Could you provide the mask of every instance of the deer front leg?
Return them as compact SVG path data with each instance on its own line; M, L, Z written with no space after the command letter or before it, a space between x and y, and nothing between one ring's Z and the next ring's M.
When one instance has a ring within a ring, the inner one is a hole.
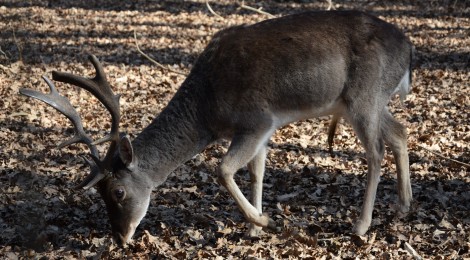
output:
M250 174L251 184L251 201L253 205L258 211L260 213L262 213L262 203L263 181L265 168L266 152L266 147L263 145L259 150L255 157L248 163L248 170ZM262 227L251 223L247 234L250 237L257 237L261 234Z
M224 157L218 169L218 179L220 184L225 187L237 204L247 221L258 226L265 227L276 230L276 222L264 215L254 206L247 200L235 182L233 177L236 171L251 161L260 151L274 130L270 129L266 131L259 131L254 134L238 135L234 137L227 153ZM258 198L258 195L254 195Z
M368 156L367 158L368 164L367 182L365 194L360 216L356 222L353 228L353 232L358 235L364 235L370 226L372 219L372 215L378 184L380 180L380 160L378 160L377 156Z

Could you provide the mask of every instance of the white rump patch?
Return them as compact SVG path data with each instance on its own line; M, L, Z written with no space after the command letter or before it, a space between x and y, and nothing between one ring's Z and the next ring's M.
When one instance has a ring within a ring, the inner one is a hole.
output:
M404 75L396 88L393 94L394 94L398 93L400 97L400 101L403 103L407 94L409 93L410 89L410 71L408 70L407 69Z

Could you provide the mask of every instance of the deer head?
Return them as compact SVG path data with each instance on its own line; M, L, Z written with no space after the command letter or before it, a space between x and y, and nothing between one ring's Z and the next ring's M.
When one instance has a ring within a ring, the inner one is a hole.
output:
M114 94L106 78L103 68L95 56L90 54L89 58L96 71L96 76L92 78L86 78L72 74L54 71L52 75L54 80L75 85L88 91L98 99L106 108L110 112L112 121L110 134L94 142L91 137L85 133L79 114L67 99L59 94L54 84L47 77L42 76L50 89L50 93L46 94L30 89L20 89L21 94L40 100L53 107L68 118L73 124L76 135L58 145L59 149L75 143L84 143L89 147L91 160L84 157L85 162L90 166L91 172L75 189L87 189L96 185L99 192L105 203L115 239L120 245L131 238L138 224L144 216L150 200L144 198L149 198L153 187L145 181L145 175L138 175L138 167L129 137L119 133L120 112L119 103L120 95ZM109 148L103 159L100 158L96 145L106 142L110 142Z

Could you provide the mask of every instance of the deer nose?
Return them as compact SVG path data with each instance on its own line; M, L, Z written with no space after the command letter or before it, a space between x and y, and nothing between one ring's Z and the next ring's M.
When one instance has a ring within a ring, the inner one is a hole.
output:
M120 246L123 246L126 242L123 236L120 234L116 232L114 233L113 234L113 238L116 243Z
M131 241L136 229L138 222L136 223L124 223L124 225L118 225L121 223L116 222L112 222L112 233L114 241L121 246Z
M131 242L132 239L131 239L135 231L135 229L132 225L129 227L130 229L123 232L118 231L114 231L113 234L114 241L120 246L122 246L129 242Z

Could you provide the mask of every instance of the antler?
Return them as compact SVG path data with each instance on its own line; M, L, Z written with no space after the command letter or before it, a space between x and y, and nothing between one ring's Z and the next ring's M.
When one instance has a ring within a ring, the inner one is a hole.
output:
M103 143L108 141L112 141L105 158L101 161L94 160L103 173L108 170L111 170L111 160L116 151L119 140L119 123L121 116L120 117L119 101L120 95L115 95L112 90L105 75L103 68L98 60L93 54L88 57L96 71L96 76L93 78L86 78L76 75L64 72L52 71L52 79L77 86L87 90L92 94L104 105L111 115L112 122L111 127L111 132L104 137L92 143L94 145Z
M22 94L39 100L53 107L67 117L73 124L75 131L75 135L71 138L58 145L59 149L75 143L84 143L89 147L93 161L90 161L84 157L84 159L91 168L91 173L86 179L74 188L89 188L105 176L100 174L99 166L94 162L98 161L99 154L95 145L94 145L91 137L85 133L79 114L71 104L68 99L59 94L55 86L46 76L41 76L50 88L50 94L45 94L35 90L22 88L18 91Z
M88 189L105 177L107 172L111 171L112 168L111 163L119 141L119 126L120 116L119 101L120 95L115 95L112 90L107 80L103 69L97 58L93 55L89 55L89 59L92 63L96 71L96 76L91 79L67 73L52 71L53 79L58 81L72 84L85 89L94 95L107 109L110 113L112 118L112 125L110 133L101 139L95 142L84 132L82 123L78 114L74 107L70 104L69 100L59 94L53 83L47 77L43 76L51 91L48 95L31 89L20 89L21 94L38 99L48 104L56 109L70 119L75 129L75 136L61 143L58 147L61 148L71 144L79 142L84 143L90 148L92 160L84 159L91 169L91 173L78 185L74 188L83 188ZM96 145L108 141L112 141L104 159L100 160Z
M54 80L75 85L85 89L94 95L107 109L111 113L112 121L111 133L92 144L99 144L108 141L116 142L119 141L119 133L120 111L119 103L120 95L114 95L114 94L107 80L103 69L97 58L93 55L88 56L96 71L96 75L93 79L86 78L69 73L53 71L52 76Z
M65 141L58 145L58 148L62 148L71 144L76 143L85 143L90 149L90 151L93 155L98 156L97 148L92 144L93 140L85 132L79 115L75 109L71 104L68 99L60 95L57 90L55 86L46 76L41 76L50 88L50 94L45 94L36 90L22 88L19 90L21 94L34 98L35 98L48 104L66 116L71 121L74 126L75 131L75 135L71 138Z

